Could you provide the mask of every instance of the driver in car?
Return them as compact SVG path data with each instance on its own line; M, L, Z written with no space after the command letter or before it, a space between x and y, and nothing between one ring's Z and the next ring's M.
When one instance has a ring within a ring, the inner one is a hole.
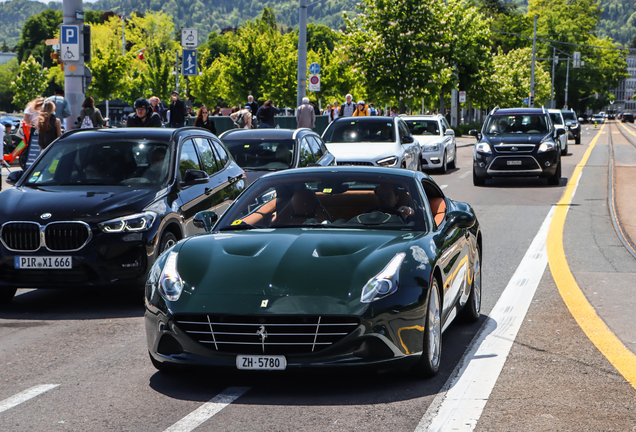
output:
M147 179L152 183L157 183L163 181L164 174L163 169L164 162L167 152L166 148L162 147L157 147L151 154L149 165L143 177Z
M398 207L399 199L399 194L397 186L389 184L381 184L375 187L374 192L378 200L379 205L366 211L366 213L377 211L398 215L404 220L413 215L414 211L411 207L404 205Z

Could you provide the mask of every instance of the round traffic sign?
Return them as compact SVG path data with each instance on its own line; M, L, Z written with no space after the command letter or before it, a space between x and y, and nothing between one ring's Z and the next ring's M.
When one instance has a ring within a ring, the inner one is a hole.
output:
M309 70L311 74L319 74L321 69L320 65L318 63L314 62L315 63L311 63L309 67Z
M319 83L320 79L318 76L314 75L310 77L310 83L314 85L317 85Z

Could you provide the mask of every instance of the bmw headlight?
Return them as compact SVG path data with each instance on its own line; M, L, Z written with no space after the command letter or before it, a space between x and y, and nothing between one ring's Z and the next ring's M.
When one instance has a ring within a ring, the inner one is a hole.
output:
M538 151L539 153L549 151L554 150L556 147L555 143L551 141L546 141L540 144Z
M398 158L396 157L389 157L377 161L378 166L383 166L390 167L395 166L398 162Z
M432 144L428 144L422 145L422 151L427 151L425 152L434 151L439 151L440 147L440 143L436 143Z
M100 223L98 223L98 227L105 233L137 232L147 231L151 228L157 216L156 212L147 211L146 212L137 214L114 219Z
M488 143L485 142L481 142L475 145L475 150L480 153L482 153L491 154L492 152L491 148Z
M169 253L162 270L157 279L156 272L151 271L149 278L150 283L154 282L156 285L160 294L167 300L172 301L178 300L183 290L183 282L177 270L177 264L178 252L173 251ZM155 279L151 281L154 277Z
M397 291L398 287L398 282L399 270L406 254L403 252L395 255L393 258L381 272L367 282L362 291L361 298L361 302L365 303L369 303L387 296Z

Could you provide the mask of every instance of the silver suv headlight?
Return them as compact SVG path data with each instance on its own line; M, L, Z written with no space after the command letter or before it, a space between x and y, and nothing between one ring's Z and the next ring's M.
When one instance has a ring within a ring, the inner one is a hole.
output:
M539 153L553 150L556 148L556 144L554 142L550 141L546 141L542 143L541 143L538 150Z
M475 150L480 153L492 154L492 150L489 144L485 142L481 142L475 145Z
M397 157L393 156L394 157L390 157L382 159L377 161L377 164L380 166L392 167L396 165L397 164L399 160Z
M439 151L440 147L440 143L433 143L431 144L426 144L422 145L422 151L428 152L431 151Z

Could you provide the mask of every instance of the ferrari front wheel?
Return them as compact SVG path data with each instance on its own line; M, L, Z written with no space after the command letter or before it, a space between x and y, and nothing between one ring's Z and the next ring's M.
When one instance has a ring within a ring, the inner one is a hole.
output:
M467 302L461 312L461 317L465 322L470 323L476 322L480 316L482 292L481 262L480 250L478 246L476 253L473 277L470 294Z
M441 319L441 310L439 288L438 282L434 277L430 290L428 298L426 312L422 354L416 366L416 372L419 376L426 377L430 377L436 374L439 369L441 361L442 340Z

